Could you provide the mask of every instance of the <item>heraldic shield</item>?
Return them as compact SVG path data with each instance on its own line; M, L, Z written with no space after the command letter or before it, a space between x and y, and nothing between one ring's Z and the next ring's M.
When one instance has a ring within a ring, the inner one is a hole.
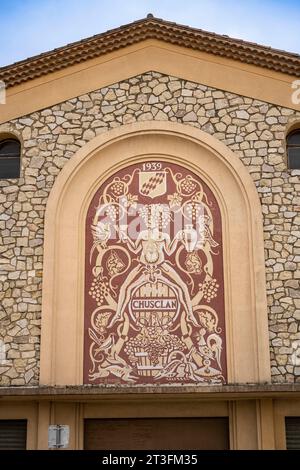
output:
M167 189L166 184L166 174L164 171L156 172L142 172L142 170L139 174L139 193L145 196L147 196L153 199L157 197L165 194Z
M97 191L89 207L86 223L85 306L84 383L95 384L219 384L226 383L226 357L221 217L217 202L211 190L198 176L187 169L178 165L154 161L129 166L108 178Z

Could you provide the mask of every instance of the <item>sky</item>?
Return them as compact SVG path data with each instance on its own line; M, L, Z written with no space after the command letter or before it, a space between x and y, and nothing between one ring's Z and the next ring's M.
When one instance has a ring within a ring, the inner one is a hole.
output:
M32 56L131 22L146 17L149 12L159 18L229 36L300 54L300 0L159 0L0 0L0 28L1 34L0 67Z

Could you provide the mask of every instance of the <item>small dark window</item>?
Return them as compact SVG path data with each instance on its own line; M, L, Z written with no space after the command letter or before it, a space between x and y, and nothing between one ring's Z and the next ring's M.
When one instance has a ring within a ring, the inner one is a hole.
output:
M15 139L9 138L11 139L0 140L0 179L19 178L20 176L20 150L21 146L19 141Z
M0 450L25 450L26 448L27 424L27 420L0 420Z
M286 417L285 419L286 433L286 444L287 450L300 450L300 417Z
M288 161L288 165L290 169L300 169L300 129L291 132L287 137L287 143Z

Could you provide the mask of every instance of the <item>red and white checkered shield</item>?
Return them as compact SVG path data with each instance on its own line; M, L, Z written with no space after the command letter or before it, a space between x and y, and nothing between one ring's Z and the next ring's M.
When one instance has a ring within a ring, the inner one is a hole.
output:
M166 186L166 174L163 170L159 172L139 172L139 191L141 195L147 196L153 199L154 198L159 196L165 194L167 189Z

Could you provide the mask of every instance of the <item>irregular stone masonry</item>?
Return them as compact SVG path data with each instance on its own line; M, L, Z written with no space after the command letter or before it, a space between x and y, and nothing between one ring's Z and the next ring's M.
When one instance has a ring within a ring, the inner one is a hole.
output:
M199 128L220 140L238 155L248 170L255 183L260 198L264 223L265 250L272 377L274 382L300 382L300 367L295 360L295 348L300 340L300 191L299 171L287 171L284 143L287 122L297 116L295 111L158 73L150 72L78 97L1 125L0 130L16 131L24 140L22 160L22 177L18 180L0 180L0 302L0 338L4 343L5 352L1 348L0 385L38 385L43 261L44 216L48 197L57 175L77 150L97 135L115 127L137 121L158 120L170 120Z

